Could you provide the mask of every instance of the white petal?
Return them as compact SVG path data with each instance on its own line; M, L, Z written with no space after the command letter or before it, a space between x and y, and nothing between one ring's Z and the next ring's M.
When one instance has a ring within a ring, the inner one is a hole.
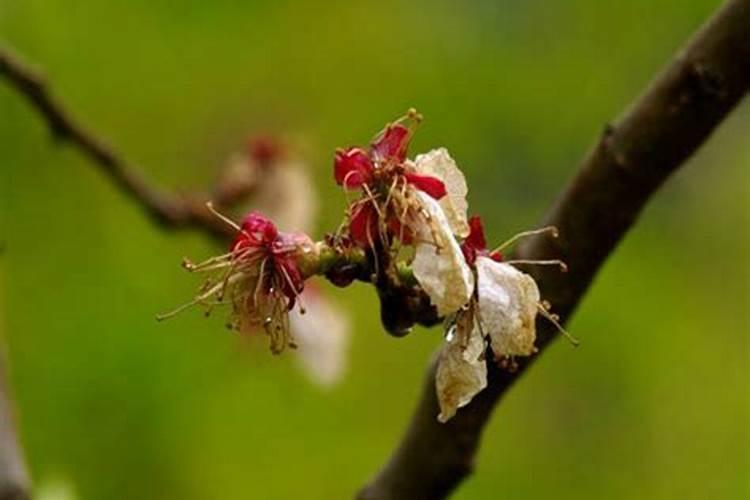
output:
M473 292L474 279L471 270L467 264L440 205L431 197L425 193L414 190L424 209L430 214L432 226L420 227L419 239L438 242L441 247L428 243L418 243L415 248L415 256L411 266L415 277L430 298L431 302L437 309L439 315L443 316L454 312L467 303Z
M540 298L537 286L533 278L510 265L496 262L486 257L480 256L476 260L478 303L483 331L490 336L491 346L496 356L529 355L533 353L536 336L535 321Z
M464 347L461 342L462 335L456 335L445 347L441 352L436 373L436 388L440 411L438 420L443 423L453 417L458 409L468 404L474 396L487 386L487 366L483 355L485 350L485 342L478 329L472 328L468 344Z
M292 334L297 343L297 349L298 359L306 373L313 382L325 387L331 386L340 380L345 370L347 358L348 344L350 328L348 318L345 313L335 306L317 289L307 286L301 296L301 302L307 311L303 314L296 308L290 312L290 325Z
M299 231L312 232L318 212L318 197L305 164L291 161L276 162L264 168L261 178L257 181L252 195L248 199L247 210L257 210L270 218L281 231Z
M468 189L464 175L458 167L456 163L445 148L440 148L417 156L414 161L415 170L420 174L433 176L442 180L445 185L447 193L439 202L444 211L454 233L461 238L468 236L470 230L467 221L467 214L468 204L466 198Z

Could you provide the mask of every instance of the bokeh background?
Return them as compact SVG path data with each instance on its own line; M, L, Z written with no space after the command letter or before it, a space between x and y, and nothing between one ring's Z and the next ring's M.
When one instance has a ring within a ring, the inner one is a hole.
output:
M473 211L483 214L493 241L534 225L606 122L617 115L719 3L712 0L423 1L407 2L176 1L0 0L0 38L43 68L59 95L87 125L104 135L161 186L186 190L206 186L218 165L254 131L281 133L300 141L323 199L318 235L339 222L344 197L330 180L333 148L367 141L383 124L413 105L426 115L412 151L446 145L467 174ZM289 356L271 357L261 341L251 346L224 330L220 316L206 320L197 310L158 325L153 316L190 296L197 282L178 267L182 255L207 256L217 249L200 234L160 232L78 152L52 144L40 118L7 86L0 83L0 174L2 335L7 348L21 434L34 479L40 490L79 499L348 499L383 462L401 434L420 389L424 367L441 338L439 330L422 329L403 339L390 338L379 328L374 290L361 285L331 292L355 323L347 377L331 391L312 386ZM604 269L570 325L583 346L554 345L503 401L486 432L476 471L454 498L738 499L750 496L748 364L749 348L750 109L746 101L655 199Z

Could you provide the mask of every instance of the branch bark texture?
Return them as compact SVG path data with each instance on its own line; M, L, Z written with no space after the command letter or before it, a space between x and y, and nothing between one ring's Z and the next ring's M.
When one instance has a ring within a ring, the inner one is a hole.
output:
M717 126L745 95L750 85L750 0L730 0L704 25L618 120L606 126L599 140L584 159L578 172L563 191L541 224L558 226L560 239L538 238L526 240L518 249L519 258L561 258L569 264L569 272L565 274L539 268L534 274L545 297L564 318L570 317L603 263L634 222L648 200L666 179L705 142ZM512 373L490 366L488 387L446 424L437 423L436 416L439 412L434 383L435 361L429 368L420 401L402 440L385 466L358 495L359 500L422 500L447 498L472 470L482 432L499 400L538 356L520 360L518 370ZM542 320L538 325L538 346L541 352L555 336L556 331Z

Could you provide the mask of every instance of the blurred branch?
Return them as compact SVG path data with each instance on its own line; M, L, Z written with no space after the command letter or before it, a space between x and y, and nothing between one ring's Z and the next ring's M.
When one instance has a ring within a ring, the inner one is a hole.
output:
M63 105L52 96L45 81L39 73L7 49L0 48L0 75L32 105L44 119L53 137L58 140L66 142L77 149L101 169L119 189L135 200L152 220L164 228L198 227L207 231L215 237L224 238L229 234L227 227L211 215L204 206L206 196L181 197L162 192L150 185L148 181L142 177L139 170L120 155L100 137L85 128L73 118ZM223 206L223 200L213 200L217 206Z
M605 260L635 221L642 208L667 177L704 143L716 127L745 95L750 85L750 0L733 0L726 3L696 34L618 121L606 126L600 139L583 161L581 168L562 193L540 226L554 225L560 229L560 239L539 238L528 240L517 250L522 259L544 258L552 254L566 261L570 270L567 274L545 271L534 274L544 295L561 315L569 318ZM439 412L434 383L435 361L428 371L422 395L405 435L387 464L359 494L359 500L410 499L441 499L447 497L471 471L482 432L499 400L538 356L527 360L519 359L519 368L514 374L490 366L488 387L446 424L437 423L436 416ZM538 348L542 351L555 336L555 331L542 321L538 326Z
M0 351L0 500L24 500L29 498L29 480L19 443L16 434L10 397L5 379L4 355Z

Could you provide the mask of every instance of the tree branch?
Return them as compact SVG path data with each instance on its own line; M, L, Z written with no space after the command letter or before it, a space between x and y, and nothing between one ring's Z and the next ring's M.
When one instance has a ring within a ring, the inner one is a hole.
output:
M570 317L600 267L634 222L647 201L671 173L705 142L714 129L745 95L750 85L750 0L733 0L726 3L696 34L617 122L606 126L601 138L584 160L579 171L564 190L541 225L556 225L560 231L560 239L538 238L527 240L517 251L521 258L546 258L553 255L567 261L570 271L567 275L543 269L535 273L543 294L563 317ZM413 499L445 499L471 471L483 429L500 399L538 356L528 359L519 359L519 369L512 373L490 366L488 387L446 424L437 423L436 416L439 412L435 391L435 360L429 368L422 395L405 435L387 464L358 495L359 500ZM555 336L554 330L542 320L538 326L538 346L541 352Z
M225 239L231 232L205 209L206 196L181 197L162 192L156 189L142 177L139 170L120 155L100 137L92 133L76 121L63 105L53 97L41 75L26 63L6 49L0 48L0 76L4 77L44 118L53 137L58 140L66 142L77 149L101 169L119 189L135 200L138 204L151 219L162 227L168 229L194 227L202 228L215 237ZM213 200L217 206L224 206L224 200Z

